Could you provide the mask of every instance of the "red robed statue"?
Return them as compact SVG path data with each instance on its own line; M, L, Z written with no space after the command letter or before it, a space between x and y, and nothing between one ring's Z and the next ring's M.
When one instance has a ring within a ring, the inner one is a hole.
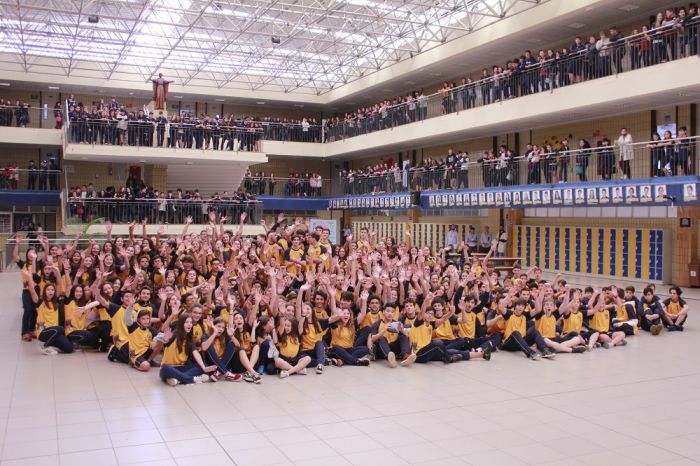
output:
M168 81L163 78L163 74L160 72L157 79L152 79L153 87L153 99L155 102L155 109L160 110L165 109L165 102L167 101L167 97L169 84L174 81Z

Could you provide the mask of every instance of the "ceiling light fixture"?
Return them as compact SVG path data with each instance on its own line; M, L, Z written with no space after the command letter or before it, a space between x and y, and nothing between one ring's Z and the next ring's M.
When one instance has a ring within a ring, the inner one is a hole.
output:
M48 86L48 89L53 90L58 90L61 89L57 86Z

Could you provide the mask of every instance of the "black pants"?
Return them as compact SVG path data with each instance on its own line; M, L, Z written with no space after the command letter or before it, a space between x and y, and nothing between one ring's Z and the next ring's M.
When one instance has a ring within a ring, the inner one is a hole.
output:
M527 355L529 355L534 351L529 347L533 344L536 344L537 348L542 351L547 347L542 336L533 326L528 329L524 337L523 337L519 331L514 331L502 344L502 349L509 351L521 351Z
M64 335L64 328L61 326L54 326L45 329L41 332L38 338L43 343L45 348L50 346L58 348L63 353L73 353L73 343Z
M357 365L357 360L365 356L369 353L369 349L365 346L357 346L353 348L344 348L336 345L331 347L329 353L329 357L333 358L337 358L341 359L345 363L351 365Z
M378 359L381 355L385 360L391 351L392 352L399 357L403 357L409 354L410 348L408 339L405 335L401 334L393 343L389 343L386 337L382 336L379 338L375 344L375 354Z
M21 335L34 331L36 325L36 321L37 315L34 303L28 290L23 290L22 297L23 309L22 322L22 326Z
M86 346L96 348L99 346L97 336L97 328L89 330L77 330L70 333L67 337L71 342L75 342L81 346Z

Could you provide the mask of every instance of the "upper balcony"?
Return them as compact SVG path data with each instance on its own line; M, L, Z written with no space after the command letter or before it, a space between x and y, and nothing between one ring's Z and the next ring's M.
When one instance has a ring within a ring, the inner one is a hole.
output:
M9 105L0 106L0 143L6 144L41 147L62 145L62 134L61 130L62 120L62 111L55 114L53 109L31 107L20 104L19 106Z

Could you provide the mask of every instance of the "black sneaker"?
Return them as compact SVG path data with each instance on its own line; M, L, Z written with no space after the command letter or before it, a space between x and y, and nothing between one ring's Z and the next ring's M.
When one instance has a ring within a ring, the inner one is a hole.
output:
M150 366L156 368L161 366L160 363L157 362L153 360L150 360L149 362Z
M243 380L249 383L254 383L255 381L255 379L251 373L247 372L245 372L242 377L243 377Z
M548 348L545 348L543 352L542 350L542 357L549 359L551 359L555 358L556 354L555 352Z
M115 362L116 360L116 346L112 345L109 349L107 355L108 360L112 362Z
M580 345L572 348L572 353L576 354L580 354L586 352L587 350L586 346Z
M449 356L448 361L449 363L453 363L458 362L463 360L463 358L461 354L453 354Z
M366 356L357 360L357 366L363 366L365 367L370 365L370 361L368 357Z
M526 356L531 360L536 361L540 360L540 354L534 351L532 351Z
M488 361L491 359L492 349L492 345L487 346L489 347L484 348L483 353L483 359L487 361Z
M684 329L683 325L677 325L675 326L677 331L683 332L684 330Z

